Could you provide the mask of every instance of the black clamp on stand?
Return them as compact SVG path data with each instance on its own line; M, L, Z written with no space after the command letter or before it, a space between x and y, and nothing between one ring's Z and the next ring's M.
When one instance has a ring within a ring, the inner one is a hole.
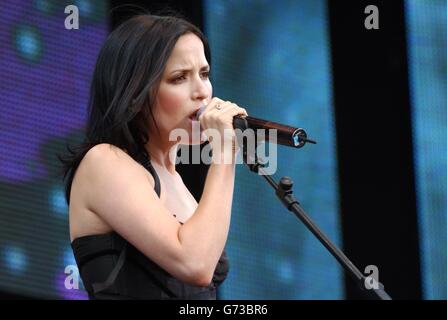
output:
M288 177L281 177L279 185L264 171L265 163L259 163L257 153L255 147L255 155L248 154L247 145L244 139L242 142L238 135L239 146L242 146L243 158L244 163L248 166L250 170L256 173L260 173L274 189L277 196L286 208L295 214L314 235L323 245L338 261L349 275L354 279L361 290L371 299L384 300L392 300L392 298L386 293L382 284L371 277L366 278L359 270L346 256L337 246L332 243L329 239L310 218L303 209L294 195L292 190L293 184L292 180ZM300 131L297 136L293 136L295 147L299 148L305 145L306 142L315 143L317 142L307 139L307 135L303 129L299 129Z

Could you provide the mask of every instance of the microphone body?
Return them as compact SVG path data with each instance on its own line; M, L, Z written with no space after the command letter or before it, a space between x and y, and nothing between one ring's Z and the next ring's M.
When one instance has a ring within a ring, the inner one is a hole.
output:
M248 128L252 129L256 132L257 129L265 129L265 140L271 142L272 142L269 132L269 130L276 130L277 134L275 143L282 145L294 147L299 148L304 145L304 141L302 141L302 138L307 136L304 130L300 128L297 128L281 124L271 121L248 116L238 116L233 117L233 125L234 129L240 129L242 132Z
M307 138L307 134L303 129L281 124L271 121L248 116L242 116L238 115L233 118L233 128L243 131L247 129L251 129L255 131L255 135L257 129L265 129L265 140L271 142L282 145L289 146L297 148L301 148L307 142L315 144L316 142ZM276 130L277 134L276 141L272 141L268 131L272 129ZM203 104L196 116L197 121L199 117L203 112L205 107Z

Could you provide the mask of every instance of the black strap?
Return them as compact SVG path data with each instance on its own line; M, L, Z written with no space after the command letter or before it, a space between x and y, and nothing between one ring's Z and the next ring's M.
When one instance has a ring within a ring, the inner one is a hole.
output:
M123 248L121 250L117 263L110 274L109 275L106 281L101 283L93 283L92 286L94 294L101 292L106 289L113 285L126 259L127 247L127 242L124 242Z
M149 166L147 168L154 178L155 184L154 188L156 193L157 193L158 197L160 197L161 190L159 178L155 170L149 161Z
M141 162L144 167L150 172L154 179L155 183L154 189L158 196L159 198L160 196L161 189L160 185L160 181L159 178L148 157L143 155L142 161Z

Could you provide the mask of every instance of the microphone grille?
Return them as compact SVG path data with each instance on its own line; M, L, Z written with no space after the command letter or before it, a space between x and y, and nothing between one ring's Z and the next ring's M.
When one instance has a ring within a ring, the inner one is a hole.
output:
M195 120L198 121L199 121L199 119L200 115L204 112L205 108L205 105L202 103L200 106L200 108L196 114Z

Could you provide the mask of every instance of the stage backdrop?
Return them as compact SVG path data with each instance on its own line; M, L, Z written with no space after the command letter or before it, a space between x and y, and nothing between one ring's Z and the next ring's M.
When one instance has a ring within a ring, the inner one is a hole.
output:
M86 118L86 111L90 81L97 54L108 32L107 1L79 0L62 1L50 0L7 0L0 3L0 76L0 281L0 291L42 298L86 298L85 290L65 290L65 267L75 264L69 241L67 208L61 179L59 175L56 154L67 140L73 140L83 128ZM79 8L80 21L79 30L66 30L64 23L66 16L63 9L71 3Z
M447 191L447 40L447 1L429 1L410 0L406 1L407 17L409 62L411 98L412 106L415 165L419 226L423 296L426 299L447 299Z
M295 182L294 192L304 208L330 238L340 246L340 230L337 185L336 141L331 86L330 53L326 1L320 0L267 2L251 0L247 1L207 0L204 7L205 31L209 38L213 56L211 72L215 96L235 102L244 107L253 116L305 128L310 136L318 141L318 145L307 145L302 149L278 147L278 155L276 179L288 174ZM243 165L238 165L234 198L232 222L227 249L230 259L230 275L222 287L221 298L228 299L339 299L344 297L342 273L338 263L291 212L285 209L263 177L251 172Z

